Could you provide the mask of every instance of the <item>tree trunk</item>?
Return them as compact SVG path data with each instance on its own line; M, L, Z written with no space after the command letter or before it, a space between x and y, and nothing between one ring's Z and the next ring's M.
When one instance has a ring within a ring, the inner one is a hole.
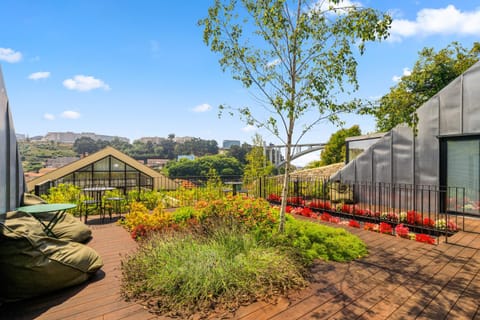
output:
M288 194L289 182L290 178L291 154L291 134L289 134L287 139L286 152L285 172L284 174L282 194L281 205L280 215L279 232L282 233L285 231L286 210Z

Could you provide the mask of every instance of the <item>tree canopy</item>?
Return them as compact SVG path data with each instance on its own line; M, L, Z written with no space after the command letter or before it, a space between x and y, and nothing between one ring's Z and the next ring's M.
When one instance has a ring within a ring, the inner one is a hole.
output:
M357 52L363 55L366 42L386 39L391 21L390 16L370 8L360 7L341 0L319 1L295 0L216 0L213 6L209 8L208 16L200 22L204 29L204 41L214 53L219 54L219 63L224 71L229 70L233 78L239 81L256 95L262 111L266 111L271 115L266 119L257 112L259 108L243 107L221 106L221 110L227 110L232 114L237 112L246 123L264 128L272 133L286 145L286 162L282 193L282 197L280 231L284 228L286 202L292 154L293 148L308 131L322 120L339 121L339 112L354 110L358 105L356 101L343 102L339 98L343 93L356 90L358 86L356 74L357 63L355 57ZM298 130L300 119L305 120Z
M358 136L362 134L359 125L355 125L350 128L346 129L341 129L336 132L332 134L330 138L326 144L324 149L321 154L320 166L323 166L337 163L342 162L346 160L346 147L345 140L347 137Z
M457 42L452 42L451 44L437 52L432 48L425 48L420 51L418 59L409 75L404 75L398 83L389 90L391 91L367 108L367 112L375 116L378 130L381 131L389 131L397 125L402 123L406 123L413 127L415 120L414 111L418 108L472 65L479 60L480 46L480 42L475 42L470 50L463 47Z
M268 176L274 171L274 167L270 161L268 161L266 156L264 153L264 142L262 138L258 133L253 138L253 145L250 151L246 156L246 164L244 170L244 183L248 185L249 184L259 177Z
M180 161L169 163L166 168L169 177L173 178L178 177L191 177L208 176L211 169L215 169L216 173L221 176L240 176L244 173L241 164L234 158L223 155L212 155L198 158L194 160L182 159Z

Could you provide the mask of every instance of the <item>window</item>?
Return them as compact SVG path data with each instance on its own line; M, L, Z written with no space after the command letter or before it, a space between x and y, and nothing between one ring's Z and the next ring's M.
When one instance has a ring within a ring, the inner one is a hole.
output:
M447 207L449 211L465 212L472 214L480 214L480 203L479 199L480 185L480 138L459 138L455 139L448 139L444 144L444 148L446 152L444 159L445 163L441 166L445 169L446 173L441 173L446 176L442 179L447 186Z

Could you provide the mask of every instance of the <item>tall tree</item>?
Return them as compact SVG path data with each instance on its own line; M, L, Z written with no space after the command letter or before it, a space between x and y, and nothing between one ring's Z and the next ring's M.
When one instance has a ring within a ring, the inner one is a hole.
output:
M415 111L429 99L476 62L479 61L480 46L480 42L475 42L470 50L463 47L457 42L452 42L451 44L437 52L432 48L424 48L419 53L419 57L410 74L402 77L400 82L390 89L390 92L385 95L365 109L369 113L375 116L378 130L381 131L388 131L397 125L402 123L406 123L414 127L415 119Z
M355 125L350 128L346 129L341 129L336 132L332 134L330 138L326 144L324 149L321 154L321 158L320 162L321 166L337 163L345 161L346 157L346 150L345 139L348 137L357 136L361 135L361 131L358 125Z
M233 144L227 152L227 155L235 158L243 165L247 164L246 155L251 151L252 147L252 146L246 143L244 143L240 146L234 145Z
M342 0L318 1L298 0L217 0L209 10L207 17L199 22L204 28L204 41L212 50L220 55L219 62L223 70L230 70L234 79L241 81L246 88L254 88L259 101L264 101L263 108L270 112L270 117L264 121L254 108L246 107L236 108L221 105L221 109L229 108L231 114L237 111L246 123L267 129L280 139L286 146L286 162L283 183L279 230L283 233L285 222L285 210L293 147L299 142L306 132L321 121L327 119L333 122L339 122L338 112L353 110L357 105L356 101L345 103L338 100L342 92L357 89L355 49L363 54L366 42L387 38L391 19L388 15L369 8L358 7ZM304 119L305 123L297 133L296 126L299 119Z
M77 154L81 155L90 154L98 151L99 149L98 145L97 145L96 141L89 137L82 137L77 139L76 139L73 145L73 149Z
M244 182L247 186L260 177L266 176L270 175L273 171L274 167L271 162L267 160L264 149L264 142L262 138L258 133L252 138L253 145L250 151L246 156L246 164L244 170Z

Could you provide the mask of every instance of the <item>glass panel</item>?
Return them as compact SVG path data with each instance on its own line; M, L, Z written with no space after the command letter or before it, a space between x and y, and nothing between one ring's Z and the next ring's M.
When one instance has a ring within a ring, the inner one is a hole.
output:
M107 172L94 172L94 186L104 186L109 187L109 173Z
M125 163L113 157L111 159L111 170L114 171L122 171L122 173L125 169Z
M138 170L128 165L126 165L126 171L131 171L138 172Z
M126 186L138 186L138 181L137 183L138 177L138 173L134 172L127 172L126 175L127 179L126 180Z
M60 178L55 182L58 184L73 184L73 174L70 174L65 176L61 178Z
M124 172L112 172L111 175L111 186L124 186L125 178Z
M459 204L463 204L463 197L465 197L465 204L464 208L466 212L479 214L479 177L480 173L479 169L480 155L480 141L476 139L474 140L467 140L447 141L447 185L449 188L449 194L450 198L449 205L449 209L453 209L452 205L458 206ZM462 208L457 208L458 210Z
M356 157L362 153L369 147L377 142L381 138L374 138L376 139L357 140L349 141L348 144L348 158L349 162L356 158Z
M91 173L92 169L92 165L87 165L89 166L86 166L78 170L79 171L90 171Z
M92 173L90 172L84 172L78 171L74 173L75 175L75 177L76 185L82 188L87 187L89 187L93 185L92 177Z
M104 158L94 163L94 170L97 171L108 171L109 169L109 157Z
M140 186L144 187L148 187L151 188L152 184L152 178L144 174L141 174L140 177Z

